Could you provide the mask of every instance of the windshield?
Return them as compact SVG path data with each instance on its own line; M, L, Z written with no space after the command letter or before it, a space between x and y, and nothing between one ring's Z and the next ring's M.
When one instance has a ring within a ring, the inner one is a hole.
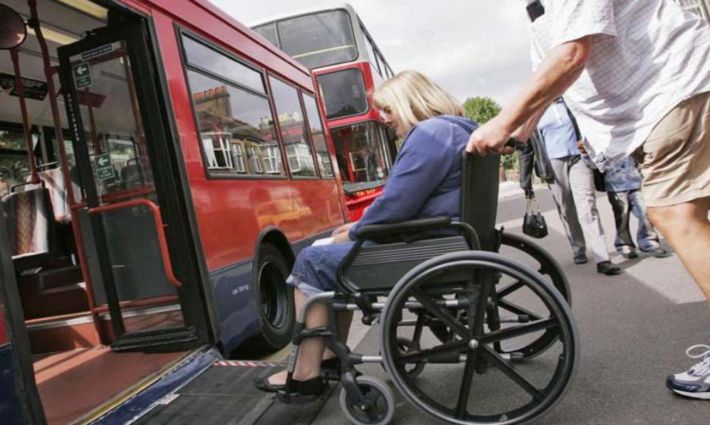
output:
M331 119L361 114L367 112L368 108L368 102L362 73L356 69L348 69L321 75L317 78L325 104L327 118Z
M351 193L383 185L391 166L391 160L386 133L379 122L367 122L333 129L332 134L335 146L338 165L343 181L345 191Z
M278 36L282 50L304 65L312 69L350 61L357 59L357 49L349 16L345 10L336 10L301 16L278 22Z

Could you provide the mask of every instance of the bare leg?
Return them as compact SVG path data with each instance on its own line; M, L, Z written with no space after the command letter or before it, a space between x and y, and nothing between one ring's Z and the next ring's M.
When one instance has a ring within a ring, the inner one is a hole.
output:
M293 379L302 381L318 377L320 373L321 360L323 356L325 348L325 344L322 338L305 338L300 345L299 351L293 374ZM321 303L311 305L305 319L306 328L313 328L327 325L328 321L327 308L322 304ZM297 289L294 292L295 305L297 314L304 308L307 296ZM273 385L281 385L285 384L288 372L284 370L269 377L269 383Z
M686 203L665 207L648 207L647 214L652 223L666 238L673 249L677 252L683 263L707 298L710 302L710 223L707 216L710 205L710 198L702 198Z

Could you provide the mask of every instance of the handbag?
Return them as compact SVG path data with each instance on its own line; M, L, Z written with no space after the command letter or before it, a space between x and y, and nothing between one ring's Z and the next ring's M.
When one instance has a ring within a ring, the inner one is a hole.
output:
M534 238L543 238L548 235L548 231L545 219L543 215L540 211L539 206L534 196L527 198L527 204L523 222L523 233Z
M534 169L537 176L545 183L552 184L555 180L555 176L542 137L536 129L531 136L529 143L531 146L534 153Z
M596 190L602 192L606 192L605 181L605 174L603 173L599 170L595 168L593 171L594 175L594 185Z

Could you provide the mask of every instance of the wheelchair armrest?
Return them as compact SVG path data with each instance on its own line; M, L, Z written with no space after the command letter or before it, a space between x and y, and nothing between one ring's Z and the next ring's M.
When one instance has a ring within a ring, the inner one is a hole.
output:
M404 222L389 224L376 224L363 226L354 234L358 240L366 239L385 235L404 234L418 232L423 232L449 226L452 218L444 216L438 217L414 220Z

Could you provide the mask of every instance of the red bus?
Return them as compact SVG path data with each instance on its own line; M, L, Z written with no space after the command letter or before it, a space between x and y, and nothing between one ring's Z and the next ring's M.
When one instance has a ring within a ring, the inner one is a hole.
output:
M392 70L359 17L350 5L299 14L268 21L252 27L260 34L304 65L312 69L317 78L328 118L327 124L335 145L350 220L358 220L364 210L381 191L397 151L396 138L381 121L377 112L371 105L368 94L384 80L393 76Z
M173 384L176 367L204 368L203 355L228 357L239 346L275 351L290 342L294 323L292 293L284 282L297 251L346 221L331 138L324 130L315 83L310 71L205 0L9 0L0 5L3 35L27 35L20 47L9 49L7 36L0 51L0 185L4 214L0 214L0 275L0 324L0 409L3 423L43 422L26 420L27 412L54 425L108 416L168 373ZM145 399L154 402L162 389ZM3 415L14 410L21 419Z

